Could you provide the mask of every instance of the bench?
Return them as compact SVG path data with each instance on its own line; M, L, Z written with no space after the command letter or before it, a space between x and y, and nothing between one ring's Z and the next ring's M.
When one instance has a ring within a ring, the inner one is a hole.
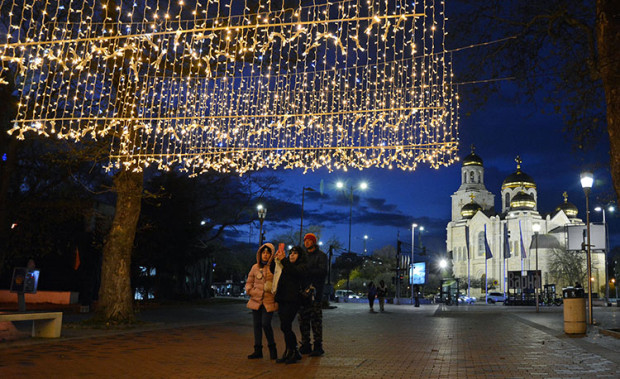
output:
M0 321L22 321L33 320L32 337L59 338L61 333L62 319L62 312L27 312L23 313L0 313Z

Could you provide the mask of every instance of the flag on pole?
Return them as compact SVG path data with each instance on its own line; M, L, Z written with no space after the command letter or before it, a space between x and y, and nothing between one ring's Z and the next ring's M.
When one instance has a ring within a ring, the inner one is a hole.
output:
M488 259L486 260L493 258L493 256L490 247L488 243L487 234L487 227L485 223L484 234L485 252L485 259Z
M510 247L509 234L507 225L507 221L504 225L504 258L506 258L506 259L511 257Z
M526 252L523 240L522 230L521 225L521 221L519 221L520 240L521 259L526 259Z
M470 259L470 255L469 238L469 227L467 226L465 226L465 237L466 243L467 255L467 259Z

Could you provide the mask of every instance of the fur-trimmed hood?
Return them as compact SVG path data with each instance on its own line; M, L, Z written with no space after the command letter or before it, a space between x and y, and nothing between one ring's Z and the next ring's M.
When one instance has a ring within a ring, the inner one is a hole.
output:
M271 256L268 262L267 261L267 266L269 266L274 259L275 253L276 252L273 244L269 243L264 243L266 244L261 245L256 254L257 263L260 267L261 255L261 251L264 247L268 247L271 251Z

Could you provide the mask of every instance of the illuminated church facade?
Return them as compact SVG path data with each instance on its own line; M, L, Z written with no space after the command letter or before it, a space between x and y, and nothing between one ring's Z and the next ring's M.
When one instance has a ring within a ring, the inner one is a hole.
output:
M583 227L584 223L578 216L578 208L569 201L565 192L563 201L552 214L543 216L538 211L538 198L536 182L521 169L522 160L517 156L516 171L508 176L503 182L501 188L501 212L495 212L495 195L486 189L484 181L484 168L482 158L477 155L472 146L472 153L463 159L461 171L461 185L452 196L451 219L447 226L447 251L452 252L452 265L454 277L459 278L462 288L474 279L481 284L476 286L472 284L468 291L470 296L483 296L485 279L490 292L507 292L510 287L508 271L541 270L541 290L545 284L555 284L557 294L561 297L561 288L575 284L568 283L550 270L551 263L557 260L557 255L566 253L568 237L568 227L574 225ZM592 274L593 280L592 293L600 293L600 287L605 285L604 267L605 263L604 253L600 250L592 253ZM583 263L585 268L586 257L583 253ZM489 251L493 258L487 259ZM538 239L535 232L538 227ZM586 283L582 284L587 290ZM485 234L488 247L485 243Z

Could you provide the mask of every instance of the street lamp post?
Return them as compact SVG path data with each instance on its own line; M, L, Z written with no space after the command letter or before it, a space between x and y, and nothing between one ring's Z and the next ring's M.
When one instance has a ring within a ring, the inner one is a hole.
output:
M263 242L263 223L265 219L267 213L267 209L261 204L260 203L257 207L259 222L260 222L259 239L259 246L262 246Z
M587 260L588 296L588 307L589 323L593 325L592 295L591 266L591 251L590 220L589 199L589 195L594 181L592 172L582 172L580 178L581 184L584 190L586 201L586 222L587 244L587 250L586 254Z
M605 227L606 241L604 260L605 274L605 284L606 282L605 294L607 303L609 304L609 280L608 276L607 257L609 250L610 245L609 242L609 236L608 225L606 222L606 211L605 207L598 206L594 210L598 212L602 212L602 217L603 223ZM608 205L607 210L610 212L614 212L616 208L612 205Z
M348 249L348 253L351 253L351 242L352 220L352 215L353 195L354 187L350 184L349 190L349 194L348 194L350 206L349 219L349 228ZM368 187L366 182L361 182L359 186L359 189L364 190ZM340 189L346 188L343 182L339 181L338 183L337 181L337 187Z
M415 237L414 239L415 233L415 229L418 225L416 223L412 223L411 230L412 230L411 251L411 267L410 272L411 280L411 284L412 292L411 290L412 298L412 305L414 305L414 299L415 295L413 289L413 283L414 263L415 263L414 258L414 243Z
M538 238L539 232L541 228L540 224L536 223L532 225L533 230L535 234L535 241L536 263L536 276L538 276ZM535 291L536 307L536 311L538 314L539 310L539 296L540 280L539 280L536 286Z
M368 239L368 235L364 235L364 239L363 237L364 243L364 247L363 252L365 256L367 252L366 245Z

